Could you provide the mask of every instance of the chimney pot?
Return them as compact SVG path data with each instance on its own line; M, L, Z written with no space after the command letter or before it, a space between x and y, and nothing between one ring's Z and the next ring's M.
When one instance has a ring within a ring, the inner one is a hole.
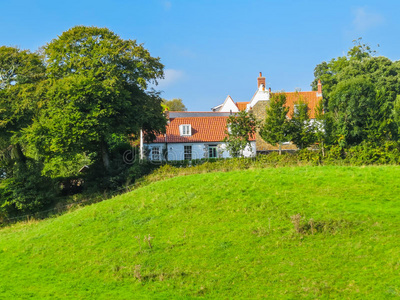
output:
M320 79L318 81L318 93L317 91L318 95L318 96L322 96L322 85Z
M260 75L257 79L258 88L260 88L260 85L263 85L265 89L266 84L265 81L265 77L262 77L262 72L260 72Z

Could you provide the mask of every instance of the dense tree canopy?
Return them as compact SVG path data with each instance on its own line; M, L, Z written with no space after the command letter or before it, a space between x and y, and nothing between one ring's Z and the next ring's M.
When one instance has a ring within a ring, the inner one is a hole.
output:
M339 57L317 65L314 72L315 78L312 84L313 89L317 90L318 78L322 83L324 102L326 136L328 143L337 143L343 146L359 144L364 141L375 143L398 139L398 124L395 117L396 113L395 101L400 93L400 61L394 61L382 56L375 56L376 53L359 39L355 42L355 46L348 51L347 56Z
M309 109L306 103L300 98L295 104L294 108L289 124L289 134L293 143L300 149L304 149L311 145L315 142L315 127L314 122L311 121L309 117Z
M161 100L157 93L145 91L149 82L155 81L163 76L163 67L158 58L151 57L149 52L141 45L137 45L134 40L124 40L114 33L105 28L77 26L65 32L44 47L44 51L48 83L45 88L44 95L47 103L42 108L35 123L27 131L28 139L39 151L48 155L60 153L73 153L85 151L96 152L102 159L105 168L109 168L108 147L107 142L112 134L121 134L126 135L138 133L141 128L145 130L150 137L163 130L166 121L162 113Z
M45 68L39 56L26 50L21 50L17 48L1 46L0 49L0 152L1 154L0 159L3 164L8 163L12 160L19 162L25 162L25 156L22 150L21 141L21 131L32 123L34 114L36 110L39 101L37 92L40 81L42 81L44 77Z
M156 91L147 89L149 83L156 83L163 75L163 67L159 58L155 58L141 45L132 40L125 40L106 28L78 26L68 30L46 45L37 54L11 47L0 46L0 218L2 213L34 211L51 203L62 185L45 176L59 177L76 175L84 164L91 164L88 178L112 184L123 181L128 168L123 164L121 152L130 147L128 138L134 138L142 128L150 139L165 129L166 120L163 114L162 100ZM110 185L105 184L100 187L107 189ZM124 140L124 145L116 145Z
M281 154L281 147L282 143L290 140L290 137L288 136L289 130L289 121L287 116L289 109L286 105L286 95L283 93L273 94L270 100L269 104L266 108L266 118L260 129L260 135L262 139L271 144L274 145L278 144L279 148L279 154Z

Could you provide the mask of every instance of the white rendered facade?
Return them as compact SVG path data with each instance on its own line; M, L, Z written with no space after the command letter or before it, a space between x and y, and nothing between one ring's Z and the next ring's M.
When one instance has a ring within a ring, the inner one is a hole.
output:
M205 143L152 143L144 145L148 159L156 161L162 160L175 161L190 160L214 158L230 158L231 156L226 148L226 144L223 142L209 142ZM247 147L243 153L243 157L254 157L256 153L256 148L255 141L251 141L251 147ZM189 146L191 151L189 156Z

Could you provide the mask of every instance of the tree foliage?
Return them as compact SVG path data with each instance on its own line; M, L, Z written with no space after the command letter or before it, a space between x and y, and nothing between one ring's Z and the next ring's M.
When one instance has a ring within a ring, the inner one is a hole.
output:
M44 66L38 55L25 50L21 50L17 48L1 46L0 49L0 137L3 141L3 145L15 144L19 142L18 138L21 130L31 124L34 113L37 108L37 100L36 89L37 85L44 77Z
M167 109L170 111L187 111L187 109L185 105L183 103L182 99L178 98L176 98L169 100L163 99L163 104L166 105Z
M159 62L159 58L153 58L145 48L132 40L124 40L114 33L106 28L78 26L65 32L44 47L44 51L48 84L42 89L46 104L42 107L35 123L26 131L27 138L38 151L47 155L54 155L59 154L66 155L84 152L97 153L105 168L109 168L109 156L108 141L112 134L121 134L125 135L136 134L143 128L150 138L165 128L166 121L162 113L161 100L157 93L146 91L149 82L155 82L163 76L163 65Z
M14 47L0 46L0 89L3 90L9 87L27 83L33 83L43 79L44 71L44 66L38 54L32 53L27 50L21 50Z
M90 164L89 172L98 172L90 177L104 181L114 181L111 185L107 183L100 185L106 188L122 184L127 179L119 174L125 174L128 167L123 164L122 154L117 149L110 149L116 136L124 140L126 148L131 146L125 143L142 129L146 132L146 136L150 139L165 129L166 122L161 104L162 100L154 89L148 89L149 82L157 84L157 80L163 77L163 67L159 58L155 58L141 45L132 40L125 40L106 28L78 26L68 30L35 53L12 47L0 46L0 210L7 213L32 212L43 208L54 200L54 196L59 192L59 187L53 178L76 175L83 164Z
M58 193L55 182L48 177L42 176L41 172L42 168L42 164L32 159L28 159L26 163L16 165L14 171L13 176L4 180L0 189L0 215L8 215L21 213L35 212L41 210L54 201Z
M37 92L38 87L44 78L45 68L38 54L32 53L26 50L21 50L17 48L2 46L0 49L0 167L1 177L6 178L12 176L16 168L16 164L25 164L26 160L25 145L21 138L23 129L32 124L35 113L37 111L39 102Z
M257 126L257 121L253 114L245 111L240 111L239 113L229 116L227 122L227 128L225 132L226 136L224 140L227 144L227 148L232 157L238 157L243 155L243 151L247 148L251 148L251 140L254 136Z
M314 122L310 120L309 113L309 109L306 103L301 99L295 103L294 108L289 125L289 133L291 137L292 142L300 149L304 149L311 145L315 142L316 138L315 133L315 127Z
M392 140L397 140L399 136L398 129L398 124L395 120L396 109L395 104L396 98L400 93L400 62L391 60L382 56L376 56L375 52L359 38L355 43L354 47L349 50L346 56L335 58L327 62L323 62L315 67L315 79L311 85L316 91L318 79L321 79L324 102L323 107L326 115L325 119L326 141L331 144L350 145L357 145L363 141L367 141L376 144Z
M279 145L279 154L281 154L281 147L282 143L290 140L290 137L288 136L289 130L289 121L287 115L289 111L289 107L286 106L286 95L282 93L272 95L269 104L266 108L266 116L265 120L260 129L259 133L263 140L273 145Z
M323 103L323 99L321 99L317 104L314 111L315 115L315 121L314 125L315 135L315 140L319 147L322 153L322 156L325 156L325 143L327 139L326 132L327 132L326 128L328 125L327 119L327 115L324 112Z

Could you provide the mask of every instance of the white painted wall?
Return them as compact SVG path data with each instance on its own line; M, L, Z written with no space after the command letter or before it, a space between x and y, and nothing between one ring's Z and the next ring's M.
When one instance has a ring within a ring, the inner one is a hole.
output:
M211 142L207 143L167 143L168 151L168 161L180 160L184 160L184 146L192 145L192 159L203 159L208 158L208 145L217 145L217 154L218 158L229 158L231 157L229 153L226 149L226 144L222 142ZM163 151L166 147L166 143L155 143L145 145L145 149L147 149L149 159L152 160L152 154L151 152L154 147L160 147L160 153L163 153ZM254 157L256 153L256 148L255 141L251 142L251 147L246 148L243 153L245 157Z
M270 99L270 95L269 90L268 90L261 84L257 91L254 95L249 104L248 103L246 108L247 112L252 106L253 108L255 104L259 101L265 101Z
M251 142L251 146L246 148L243 153L244 157L254 157L256 154L256 143L257 142L253 141Z
M256 154L256 145L255 141L252 141L251 143L251 147L246 147L246 148L243 152L243 156L246 157L254 157ZM226 149L226 145L225 143L221 143L221 147L224 152L224 158L229 158L231 157L228 150Z
M184 160L184 146L192 146L192 160L205 158L204 144L200 143L169 143L168 146L168 160L172 161L176 160L181 161L179 160Z
M219 110L219 112L239 112L239 110L238 108L231 97L228 95L224 102L222 106Z

